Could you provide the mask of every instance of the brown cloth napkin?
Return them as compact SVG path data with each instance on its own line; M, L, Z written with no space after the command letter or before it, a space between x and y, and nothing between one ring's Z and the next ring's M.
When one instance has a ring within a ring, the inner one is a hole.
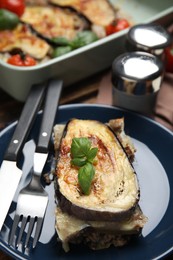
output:
M164 77L164 80L161 87L157 98L155 110L155 115L154 119L158 122L162 124L172 131L173 131L173 74L171 73L166 73Z
M155 108L154 115L155 116L151 115L153 119L163 125L170 130L173 131L173 74L169 73L165 73L162 85L159 91L157 98ZM105 75L104 75L100 82L99 86L99 90L96 102L100 104L112 105L112 89L111 76L111 72L109 72Z

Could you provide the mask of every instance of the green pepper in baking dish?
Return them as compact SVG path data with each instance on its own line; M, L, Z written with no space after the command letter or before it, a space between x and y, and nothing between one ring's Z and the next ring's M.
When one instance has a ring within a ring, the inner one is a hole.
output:
M17 15L9 11L4 9L0 9L0 30L12 29L16 27L19 22L19 19Z

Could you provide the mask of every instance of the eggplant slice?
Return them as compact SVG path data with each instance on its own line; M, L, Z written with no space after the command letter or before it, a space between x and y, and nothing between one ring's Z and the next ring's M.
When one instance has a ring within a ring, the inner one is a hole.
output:
M133 167L129 160L124 148L122 146L113 131L106 125L94 120L88 120L72 119L67 124L62 137L58 154L55 183L56 193L59 205L62 210L67 213L83 220L91 220L114 221L127 219L134 211L139 200L139 187L137 177ZM82 194L78 182L78 169L71 165L71 159L70 150L73 137L86 137L90 139L93 147L97 147L98 151L96 156L95 175L91 186L91 190L89 195Z
M55 4L59 6L66 7L70 7L86 17L91 23L102 26L106 26L110 24L115 20L116 16L116 11L110 3L106 0L98 0L100 1L92 0L49 0L49 2Z
M24 13L20 19L23 22L30 25L34 31L38 33L38 35L46 39L51 40L52 38L63 37L68 38L66 39L71 40L76 36L77 32L81 31L86 28L88 28L88 23L82 18L74 12L67 9L60 8L51 6L27 6Z
M49 44L45 41L34 35L26 25L20 24L13 30L8 30L0 31L0 52L4 53L13 51L15 49L19 49L25 53L28 54L37 59L43 59L48 53L50 49L50 48Z

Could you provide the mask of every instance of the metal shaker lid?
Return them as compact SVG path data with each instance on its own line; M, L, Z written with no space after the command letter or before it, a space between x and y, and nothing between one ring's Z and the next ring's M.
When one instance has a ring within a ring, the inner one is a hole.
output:
M113 61L112 68L112 82L114 86L118 89L122 91L128 91L127 86L130 87L130 82L132 86L133 84L133 90L134 88L133 94L138 93L144 94L147 93L148 86L151 86L152 92L157 92L160 87L161 82L163 73L163 64L161 60L157 57L149 53L143 52L128 52L119 56Z
M166 29L160 25L154 24L138 24L138 25L131 27L129 31L128 30L127 39L130 45L139 50L147 51L156 55L160 55L166 47L170 45L172 41L172 35L168 33Z
M118 76L122 77L136 81L146 80L149 79L153 79L160 75L162 73L163 69L163 64L159 58L149 53L143 52L128 52L119 56L113 61L112 68L113 78L115 77L113 76Z

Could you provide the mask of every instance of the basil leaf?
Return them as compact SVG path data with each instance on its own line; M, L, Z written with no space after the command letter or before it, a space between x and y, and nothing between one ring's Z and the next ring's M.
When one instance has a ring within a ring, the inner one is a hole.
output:
M81 188L81 189L85 195L89 195L92 181L94 177L95 171L95 170L92 164L90 163L86 163L84 166L79 169L78 177L78 181Z
M55 37L57 38L52 38L51 41L56 44L59 45L64 46L68 46L70 42L67 38L63 37Z
M63 46L55 48L52 54L52 56L53 58L58 57L67 53L68 53L72 51L72 48L69 46Z
M96 34L94 32L90 31L80 31L82 32L78 32L77 36L70 42L70 46L74 49L76 49L89 44L97 40L98 40L98 38Z
M0 9L0 30L6 30L10 29L9 30L13 29L19 24L19 20L18 16L14 13L5 9Z
M79 167L78 174L78 181L82 191L84 194L88 195L90 191L92 181L95 173L95 169L93 165L92 164L97 153L98 149L99 148L91 148L91 142L88 138L84 137L80 137L82 138L74 138L72 139L71 150L71 155L72 157L71 164Z
M88 138L83 137L81 138L74 138L72 139L71 152L73 158L75 158L86 157L88 152L89 152L91 145L91 143Z
M86 162L87 162L85 158L75 158L71 160L71 163L76 166L80 167L86 164Z
M87 155L87 160L91 163L93 163L93 161L97 153L98 149L99 148L91 148Z

